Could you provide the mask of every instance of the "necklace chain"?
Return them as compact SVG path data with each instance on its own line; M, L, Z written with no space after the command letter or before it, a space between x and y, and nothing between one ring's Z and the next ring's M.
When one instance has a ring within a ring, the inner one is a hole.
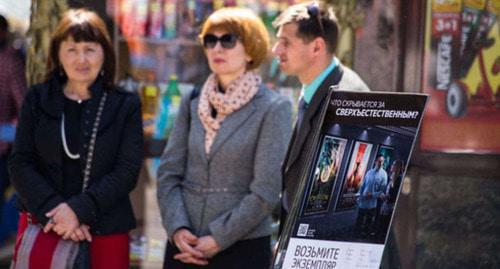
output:
M67 156L71 159L75 160L80 158L80 154L72 154L69 150L67 143L65 131L65 120L64 113L62 114L61 125L61 133L63 145L64 150Z
M93 125L92 132L89 144L89 148L87 152L86 164L83 173L84 178L83 181L82 191L85 192L87 188L90 179L90 175L96 139L97 134L97 130L99 126L100 121L102 112L107 98L107 92L105 91L102 96L99 105L98 110L97 108L96 118ZM77 154L72 154L69 150L67 144L64 123L64 114L63 112L62 117L61 126L61 133L63 145L64 150L68 157L72 159L79 159L81 155Z

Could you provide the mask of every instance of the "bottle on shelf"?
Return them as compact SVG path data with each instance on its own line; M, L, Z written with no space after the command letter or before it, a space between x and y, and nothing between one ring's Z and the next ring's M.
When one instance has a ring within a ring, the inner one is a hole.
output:
M162 32L163 28L162 25L163 21L162 6L162 0L151 0L149 1L148 22L148 35L149 37L158 39L162 37Z
M180 89L179 91L177 76L173 74L170 78L167 90L168 95L170 99L170 103L166 128L166 136L168 137L169 134L173 127L174 122L179 110L181 99Z
M177 115L180 104L181 96L178 85L177 76L175 75L171 75L168 84L167 89L165 90L161 99L159 110L156 120L154 138L159 139L166 139L170 133L173 127L173 124Z
M160 100L158 108L158 112L155 121L155 129L154 131L153 138L158 139L165 139L166 137L165 131L167 123L170 103L170 99L168 96L168 90L164 88L164 84L161 84L161 89L162 94Z
M144 85L141 92L142 102L142 114L145 124L150 120L154 119L156 114L159 95L159 89L155 82L155 76L154 72L149 72L147 75L147 80Z
M173 39L175 38L177 33L176 32L177 24L176 17L177 11L176 13L177 5L177 0L165 0L164 4L163 9L164 18L163 37L167 39Z
M131 35L135 37L145 37L146 35L147 27L148 5L148 0L134 0L132 5L133 9L133 14L131 26L133 30Z

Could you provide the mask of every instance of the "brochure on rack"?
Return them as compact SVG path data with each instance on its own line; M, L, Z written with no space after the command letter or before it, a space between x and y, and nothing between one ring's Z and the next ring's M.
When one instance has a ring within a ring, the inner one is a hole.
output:
M274 263L274 269L314 268L318 269L337 268L379 268L400 189L403 184L404 176L421 122L428 96L421 94L391 93L371 92L365 93L334 90L330 92L328 99L321 111L322 125L313 135L316 142L314 148L306 149L309 156L307 168L302 174L298 190L280 239Z

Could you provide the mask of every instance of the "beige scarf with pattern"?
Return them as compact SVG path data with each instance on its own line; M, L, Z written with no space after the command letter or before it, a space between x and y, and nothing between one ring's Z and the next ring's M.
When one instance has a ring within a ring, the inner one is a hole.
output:
M202 89L198 109L198 114L205 130L205 150L206 154L210 154L210 149L213 143L217 133L220 128L222 123L227 116L233 112L238 110L250 101L257 92L262 81L261 77L253 71L247 71L235 79L224 92L218 91L218 80L216 75L212 74L209 76ZM216 118L212 117L212 107L216 112Z

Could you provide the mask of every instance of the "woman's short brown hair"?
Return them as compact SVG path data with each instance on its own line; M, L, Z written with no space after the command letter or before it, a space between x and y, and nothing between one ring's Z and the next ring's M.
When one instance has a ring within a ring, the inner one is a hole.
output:
M61 76L62 66L59 60L59 50L62 42L72 37L75 42L94 42L98 43L102 46L104 54L103 71L103 80L106 86L111 86L114 82L115 71L116 65L115 61L116 57L113 48L109 34L103 21L95 12L84 9L70 9L64 13L52 36L50 43L49 56L47 62L47 68L46 79L48 80L54 77L65 79L65 75Z
M245 48L245 52L252 58L246 69L250 70L259 67L266 57L269 49L269 34L261 19L252 11L246 8L240 8L231 7L227 8L222 8L216 11L209 16L203 25L199 38L202 40L205 35L214 31L225 31L237 35Z

